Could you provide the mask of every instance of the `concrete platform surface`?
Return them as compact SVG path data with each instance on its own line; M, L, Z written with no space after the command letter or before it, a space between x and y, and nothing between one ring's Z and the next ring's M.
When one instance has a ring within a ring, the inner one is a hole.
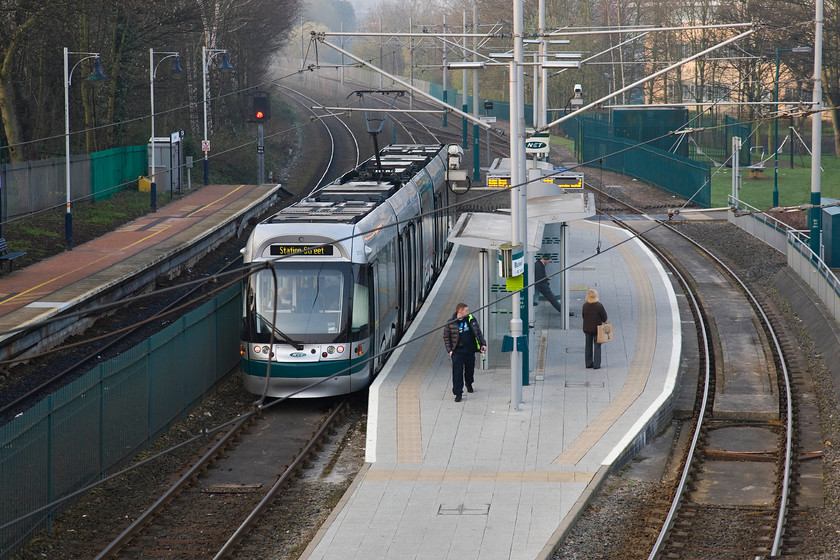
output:
M518 411L511 404L510 354L499 353L502 329L483 326L485 333L491 332L488 369L476 371L475 393L464 393L463 402L454 402L451 390L451 363L443 347L440 326L453 314L456 302L463 301L477 312L477 249L455 248L441 279L405 338L417 339L398 350L370 390L367 464L302 557L310 559L547 559L604 476L644 444L652 428L666 421L680 361L681 331L677 301L668 275L645 247L621 230L595 222L573 222L570 228L568 256L574 266L569 273L571 321L569 330L560 329L560 315L544 300L536 307L535 326L531 334L532 371ZM580 309L587 288L596 288L618 335L615 340L602 346L602 369L585 369ZM509 302L494 308L496 324L509 323ZM546 244L543 252L557 251L557 246ZM557 272L557 265L549 265L549 275Z

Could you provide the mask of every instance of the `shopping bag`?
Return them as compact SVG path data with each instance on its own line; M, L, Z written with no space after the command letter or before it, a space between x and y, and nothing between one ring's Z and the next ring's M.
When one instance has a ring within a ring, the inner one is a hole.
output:
M614 333L613 326L611 322L606 322L598 325L597 336L597 343L605 343L614 340Z

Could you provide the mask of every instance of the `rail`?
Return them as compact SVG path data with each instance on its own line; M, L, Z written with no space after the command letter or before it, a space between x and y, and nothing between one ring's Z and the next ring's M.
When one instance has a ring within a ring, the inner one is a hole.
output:
M778 509L771 552L772 556L777 556L781 548L786 525L790 493L790 483L793 454L793 405L790 376L780 341L770 321L758 300L736 273L716 256L708 251L696 242L664 221L654 220L659 224L686 240L701 251L736 282L754 308L760 315L762 322L767 331L780 364L786 400L786 439ZM709 360L710 347L704 316L700 311L700 307L691 290L685 290L691 297L693 308L698 317L703 318L699 323L703 340L706 366L703 396L694 432L677 490L659 534L648 558L650 560L660 557L681 505L694 465L697 447L703 427L709 396L710 371ZM688 286L683 275L670 264L669 259L663 259L678 277L683 286ZM619 202L637 212L641 212L627 203ZM660 257L664 256L656 248L652 247ZM641 239L650 245L645 238L641 235ZM596 187L586 186L600 192ZM789 237L797 237L789 232ZM785 224L785 228L792 229Z

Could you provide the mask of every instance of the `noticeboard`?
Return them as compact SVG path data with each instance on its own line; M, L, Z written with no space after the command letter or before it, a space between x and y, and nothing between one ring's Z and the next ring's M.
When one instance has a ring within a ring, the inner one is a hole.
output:
M488 187L493 188L506 188L511 187L510 176L487 176L487 183Z

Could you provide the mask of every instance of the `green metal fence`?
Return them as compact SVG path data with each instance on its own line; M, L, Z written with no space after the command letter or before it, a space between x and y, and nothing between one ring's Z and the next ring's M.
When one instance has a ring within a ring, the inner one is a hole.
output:
M148 147L144 145L119 147L99 152L91 153L91 189L93 200L99 200L108 198L113 194L123 189L125 185L133 181L137 181L138 176L147 174Z
M608 113L573 117L561 125L568 136L574 140L576 159L589 165L628 175L655 185L684 198L701 207L710 207L711 200L710 166L656 147L652 143L642 145L640 139L627 137L636 135L650 119L632 119L624 118L618 121L624 124L621 132L625 137L616 137L614 121ZM642 136L659 139L664 133L654 136L653 126L649 124ZM670 136L661 140L673 143L677 138Z
M586 135L579 158L590 165L602 165L605 169L628 175L658 186L667 191L689 200L697 206L708 208L711 204L710 166L656 148L620 138L603 138Z
M37 529L49 529L55 512L48 505L106 476L181 418L223 377L239 365L240 286L233 286L209 302L178 320L163 331L117 357L101 364L0 428L0 558L6 558Z

